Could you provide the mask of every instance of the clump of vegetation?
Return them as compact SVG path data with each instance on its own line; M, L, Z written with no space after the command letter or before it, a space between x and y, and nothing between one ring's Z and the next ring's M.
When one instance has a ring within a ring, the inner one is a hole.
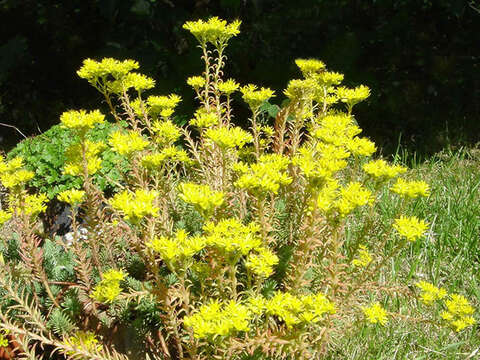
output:
M322 358L338 351L339 341L370 328L379 329L398 322L451 328L453 332L467 331L475 324L474 309L466 297L424 280L408 284L378 275L403 250L422 240L430 230L432 220L411 215L410 208L431 191L427 182L403 178L407 168L370 158L377 151L374 143L363 137L353 115L353 107L371 94L366 85L351 89L341 86L344 75L329 71L323 62L313 59L296 59L303 78L290 81L284 93L288 100L269 124L261 107L276 94L270 89L223 79L227 42L239 34L240 23L214 19L186 23L184 27L197 38L205 65L203 75L188 78L200 105L187 127L180 128L171 119L180 98L176 93L164 96L144 95L156 82L137 71L139 64L132 60L86 60L78 73L103 94L117 123L124 121L129 125L112 132L105 143L91 138L90 133L105 123L105 116L98 111L73 110L62 114L61 125L71 131L75 140L67 149L63 172L81 180L81 189L64 190L57 197L72 206L73 242L41 238L37 230L37 217L45 209L48 197L41 193L31 194L26 190L35 173L25 168L21 157L0 161L0 182L9 189L8 208L0 212L0 223L8 230L2 238L1 287L3 293L0 320L1 329L19 343L18 352L37 359L41 347L60 357L76 359L233 359ZM103 168L102 153L108 149L126 158L130 168L112 196L106 196L92 179ZM238 90L251 111L249 130L233 125L232 94ZM378 217L385 194L391 195L392 210L387 217ZM418 297L423 305L395 308L396 302ZM78 216L81 210L85 220L86 236L79 233Z

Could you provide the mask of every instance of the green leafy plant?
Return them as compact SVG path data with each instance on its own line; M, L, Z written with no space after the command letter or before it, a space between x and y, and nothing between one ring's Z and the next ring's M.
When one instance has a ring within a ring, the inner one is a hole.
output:
M239 34L240 21L229 23L213 17L207 21L188 22L183 26L197 38L205 66L202 76L192 76L186 81L194 90L200 105L187 127L179 127L171 120L181 96L171 94L166 96L144 95L156 82L135 70L140 67L134 60L87 59L77 73L102 93L116 122L128 124L112 131L104 142L92 137L93 130L107 123L100 111L72 110L61 115L62 126L70 130L74 141L67 146L63 172L80 180L82 188L62 191L56 198L71 205L73 241L44 239L38 233L37 216L46 209L47 195L29 193L26 188L36 173L25 168L22 157L0 161L0 181L10 192L8 208L0 211L0 222L14 238L2 237L4 255L0 269L0 287L4 293L0 316L0 327L16 338L24 355L39 358L39 344L63 358L82 359L260 359L307 359L328 357L340 347L339 340L368 329L381 330L391 322L420 323L466 332L476 323L474 308L465 296L447 291L425 281L417 282L418 296L424 305L395 309L393 304L403 298L417 298L407 283L380 276L380 271L404 250L424 239L432 224L408 213L419 199L431 195L428 183L405 178L406 167L370 158L377 149L372 141L358 136L361 131L353 116L353 107L371 94L366 85L351 89L340 86L344 75L328 71L324 63L314 59L296 59L303 78L290 81L284 92L287 99L280 109L266 103L276 93L268 88L222 79L228 41ZM129 167L112 196L104 194L94 180L104 166L102 155L107 149L126 158ZM251 112L248 131L233 124L232 94L238 90ZM379 199L387 193L392 197L392 210L388 217L379 218ZM270 125L262 118L265 110L275 117ZM78 218L80 211L86 220L81 231ZM182 138L185 148L175 145ZM430 314L422 306L430 306Z
M33 179L29 182L29 186L35 190L46 194L49 199L53 199L60 192L74 188L81 188L82 182L80 178L63 173L62 170L66 160L65 150L76 141L70 130L59 125L55 125L43 134L36 137L24 140L8 153L8 160L19 156L23 159L26 168L36 173ZM96 175L94 179L95 184L103 191L111 191L117 187L117 183L122 180L124 173L128 171L128 164L122 156L108 149L106 149L102 154L102 169ZM104 123L95 128L88 136L94 141L106 140L111 132L120 127L109 123Z

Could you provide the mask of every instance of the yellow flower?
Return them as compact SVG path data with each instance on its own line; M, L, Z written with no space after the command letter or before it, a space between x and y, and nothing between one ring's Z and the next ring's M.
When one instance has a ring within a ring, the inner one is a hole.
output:
M399 178L395 184L390 188L390 190L400 195L405 196L411 198L415 198L421 196L426 197L430 195L430 190L429 186L426 182L422 181L406 181L403 179Z
M83 175L84 173L83 162L82 147L83 146L79 143L67 147L66 154L67 161L64 168L64 173L70 175L74 176ZM105 148L105 144L100 142L96 143L86 140L85 143L85 157L87 164L87 171L89 176L97 172L101 167L101 159L96 155L99 153Z
M252 135L244 130L238 127L229 128L227 127L218 127L220 128L208 129L205 133L205 137L211 140L222 149L229 149L237 147L242 148L245 144L253 141Z
M393 226L401 236L405 237L409 241L414 241L423 236L428 227L430 225L423 220L419 220L416 216L408 217L402 216L396 220Z
M294 79L289 82L285 91L284 89L284 93L288 98L298 100L306 100L313 99L318 89L317 83L313 79L309 79L303 80Z
M386 310L381 306L379 302L377 302L369 306L362 307L363 312L366 317L367 321L374 324L379 323L384 326L387 323L388 319L388 314Z
M421 296L422 302L426 304L426 305L430 305L436 300L442 299L447 296L447 291L443 288L439 288L430 283L424 281L416 282L416 286L420 288L422 291Z
M221 92L227 94L225 95L229 95L238 90L239 86L239 84L234 81L236 80L230 79L226 80L228 81L221 82L218 84L218 88Z
M200 76L192 76L187 79L187 84L194 88L196 90L197 90L202 87L205 86L206 81L204 77Z
M477 321L471 316L474 312L474 308L470 304L468 300L464 296L457 294L451 294L450 297L451 299L445 301L445 305L448 311L442 311L441 317L448 322L450 326L454 328L456 332L461 331L467 327L474 325Z
M346 103L349 108L353 107L356 104L364 100L370 96L370 90L367 86L361 85L353 89L350 89L345 87L341 87L337 88L337 96L342 102Z
M275 315L279 318L284 321L287 328L291 328L295 325L307 323L315 323L323 320L325 315L337 313L334 303L328 300L326 296L322 293L297 296L288 293L284 293L277 291L273 297L265 302L265 312L268 314Z
M74 335L69 337L64 340L65 345L78 349L83 349L89 352L93 352L94 353L102 350L103 346L101 345L93 332L77 331ZM69 352L67 351L67 355L74 357L76 355L73 351Z
M266 192L272 192L277 194L281 186L290 184L292 180L286 172L290 160L284 156L276 154L261 155L258 163L251 164L250 166L244 166L241 164L237 164L234 169L243 173L235 183L236 187L247 189L259 196L264 196Z
M133 88L139 92L147 90L153 88L155 85L155 80L146 76L146 75L138 73L129 73L121 80L123 89L128 90L126 89Z
M248 307L237 302L233 301L221 303L215 300L207 304L202 305L193 315L184 317L184 326L192 328L196 339L205 339L212 342L217 336L222 336L227 337L240 332L248 331L253 314Z
M23 169L19 169L12 172L5 172L0 175L0 181L4 187L11 189L24 184L31 180L34 177L35 173L31 171Z
M131 192L125 191L115 194L113 198L109 202L114 209L123 213L126 220L137 223L144 217L149 215L154 217L158 217L159 208L155 204L155 199L159 194L155 191L149 191L142 189L137 189L133 195Z
M360 244L357 257L353 260L352 261L352 265L359 267L366 267L371 263L373 259L366 246Z
M279 263L279 258L269 249L260 247L256 249L257 254L250 254L245 262L245 266L258 276L263 278L267 278L271 275L273 271L273 266Z
M359 156L370 156L374 153L375 153L377 149L374 142L373 142L366 138L364 138L354 137L347 145L348 150L354 155Z
M327 87L340 84L343 80L344 79L344 75L336 72L324 72L315 77L323 86L327 86Z
M198 211L205 215L209 214L217 207L223 204L224 198L224 194L218 191L214 191L207 185L203 185L191 183L183 183L179 185L179 189L180 193L179 196L182 200L195 206Z
M219 119L217 114L214 112L207 112L205 108L201 108L196 111L196 112L194 116L194 119L190 120L190 124L198 127L199 128L207 128L219 123Z
M252 112L256 112L261 105L267 100L273 96L275 92L268 88L264 88L258 89L256 85L250 84L241 88L242 95L243 99L251 108Z
M112 75L114 79L118 79L123 77L128 74L132 70L140 68L138 64L135 60L129 60L121 61L111 58L105 58L98 62L91 59L87 59L83 61L83 66L76 72L80 78L86 79L93 84L100 78L104 78L108 76L108 75Z
M121 293L120 282L124 280L127 274L120 270L110 269L102 274L102 279L95 287L92 294L89 296L99 302L106 303L110 303L114 301L118 296Z
M165 121L155 121L153 124L152 129L155 135L154 138L155 142L161 145L166 146L171 146L174 142L178 140L181 135L181 132L179 128L169 120Z
M109 143L115 151L122 155L131 155L133 152L142 150L150 144L137 132L132 130L125 133L121 131L116 131L110 134L110 138Z
M312 137L319 139L326 143L334 145L338 147L343 146L347 147L352 144L352 139L362 131L354 122L353 119L350 115L342 113L337 114L330 114L317 120L319 123L320 127L311 132Z
M4 210L0 210L0 226L7 222L12 216L12 213Z
M62 192L57 195L57 199L60 201L65 202L73 206L80 204L83 200L85 195L85 191L73 189L69 190L67 190Z
M319 73L325 70L325 65L322 61L315 59L296 59L295 62L297 66L298 66L302 73L306 78L312 75L312 74Z
M259 249L262 245L262 240L258 235L260 228L256 223L250 223L246 226L239 220L234 218L230 218L219 221L217 224L209 222L203 226L206 233L207 241L208 245L216 248L228 253L239 253L246 256L252 249Z
M48 198L45 194L39 193L40 194L27 195L21 200L16 198L12 201L15 202L10 204L12 208L16 207L18 210L20 212L27 215L30 215L31 218L35 218L38 214L46 210L47 207L46 204L48 202Z
M169 262L177 262L191 257L202 250L207 244L206 238L198 236L189 237L185 231L182 229L177 231L174 237L155 237L145 245L150 248L155 252L159 253L162 259Z
M141 165L146 168L152 170L159 168L167 162L183 162L189 164L192 162L185 150L181 149L172 146L164 149L159 153L153 153L142 157L141 161Z
M8 347L9 343L8 339L4 336L8 335L9 331L10 330L3 329L1 330L0 331L0 348L4 347Z
M339 210L340 215L345 216L349 214L356 208L360 206L368 205L373 206L374 198L371 192L367 189L363 187L360 183L356 182L351 182L340 190L340 199L335 202L335 207Z
M181 100L181 97L175 94L172 94L168 96L151 96L147 98L147 103L149 107L149 114L155 118L159 113L162 117L166 118L172 115L174 111L174 109L178 104Z
M384 178L388 179L396 177L398 175L406 172L407 168L397 165L392 165L388 164L385 160L380 159L378 160L371 161L363 165L363 170L368 174L375 177L380 178Z
M236 20L229 24L227 22L216 17L212 17L207 21L199 20L194 22L192 21L186 22L183 26L184 29L190 31L201 44L203 45L209 42L216 46L223 46L230 38L239 34L240 21Z
M90 130L97 124L104 123L105 116L99 110L95 110L90 112L83 110L75 111L77 110L72 110L63 113L60 118L63 127L72 129L77 131L81 134L84 135L86 131Z

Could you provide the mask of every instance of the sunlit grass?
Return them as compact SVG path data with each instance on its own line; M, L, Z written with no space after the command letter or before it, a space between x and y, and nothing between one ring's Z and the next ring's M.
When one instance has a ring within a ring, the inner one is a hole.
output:
M412 178L421 178L431 185L431 195L427 198L416 201L405 210L407 214L427 219L431 225L430 230L425 238L412 244L385 266L380 279L384 281L405 283L409 286L410 294L419 294L414 284L418 281L423 280L445 287L447 291L460 292L471 300L477 310L480 305L480 149L461 150L455 152L445 151L420 164L413 156L396 157L398 161L413 167L409 174ZM424 322L409 321L392 319L386 326L358 325L363 327L358 335L340 339L328 359L480 359L480 329L478 324L457 334L448 328L442 329ZM396 197L385 190L378 205L381 210L374 226L378 243L382 245L382 236L392 236L388 233L389 223L399 207ZM417 303L415 296L393 297L384 296L384 303L390 311L407 315L410 309L417 307L427 309L422 305ZM386 238L384 249L388 252L394 242ZM362 224L352 224L352 232L361 231Z

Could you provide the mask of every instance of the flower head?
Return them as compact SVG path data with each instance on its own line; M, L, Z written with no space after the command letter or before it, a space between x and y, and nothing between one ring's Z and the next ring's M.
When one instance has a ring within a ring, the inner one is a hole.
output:
M413 242L422 237L428 228L429 224L423 220L419 220L416 216L409 217L402 216L394 221L396 222L392 225L398 233L409 241Z
M386 310L381 306L379 302L375 302L377 303L372 304L369 306L362 307L363 312L366 317L367 321L374 324L379 323L384 326L387 323L388 319L388 314Z

